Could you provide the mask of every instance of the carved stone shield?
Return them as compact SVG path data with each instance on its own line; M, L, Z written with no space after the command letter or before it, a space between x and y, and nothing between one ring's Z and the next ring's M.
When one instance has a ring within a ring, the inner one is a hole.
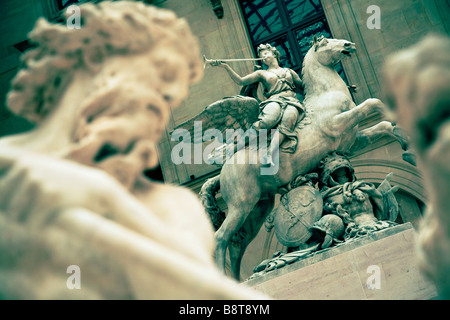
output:
M312 233L311 226L319 220L322 215L323 207L323 200L320 192L310 185L306 184L291 190L281 197L280 204L276 210L274 220L274 227L277 238L282 244L288 247L296 247L306 242L311 237Z

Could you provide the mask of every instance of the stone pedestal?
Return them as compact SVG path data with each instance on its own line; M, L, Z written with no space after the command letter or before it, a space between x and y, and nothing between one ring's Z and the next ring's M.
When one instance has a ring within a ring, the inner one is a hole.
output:
M431 299L438 296L434 284L427 280L419 271L416 255L416 234L410 222L373 233L365 237L353 240L342 245L318 252L302 260L277 270L271 271L257 278L248 280L246 284L276 299L398 299Z

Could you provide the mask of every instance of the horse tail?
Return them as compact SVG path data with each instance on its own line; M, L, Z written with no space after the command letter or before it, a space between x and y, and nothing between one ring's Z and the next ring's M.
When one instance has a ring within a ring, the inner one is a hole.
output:
M216 176L207 180L203 185L199 194L202 203L206 211L209 215L212 223L215 230L218 230L222 224L225 218L225 214L219 206L215 197L220 188L220 174Z

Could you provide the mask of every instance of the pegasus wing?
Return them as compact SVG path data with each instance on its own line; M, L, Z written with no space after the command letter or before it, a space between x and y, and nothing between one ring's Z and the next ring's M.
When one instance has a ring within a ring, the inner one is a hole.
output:
M253 123L258 119L259 111L259 104L257 100L250 97L236 96L222 99L207 106L201 113L189 120L177 126L174 130L181 129L187 130L193 138L193 143L203 143L203 133L209 129L216 129L225 134L227 129L243 129L244 131L250 128Z

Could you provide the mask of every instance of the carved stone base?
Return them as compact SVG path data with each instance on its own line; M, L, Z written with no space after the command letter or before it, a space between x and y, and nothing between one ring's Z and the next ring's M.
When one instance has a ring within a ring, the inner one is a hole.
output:
M437 298L436 287L420 273L417 263L415 243L416 239L416 234L410 222L372 233L365 237L359 238L340 246L317 252L302 260L280 269L274 270L257 278L246 281L246 285L250 286L276 299L394 299L428 299Z

